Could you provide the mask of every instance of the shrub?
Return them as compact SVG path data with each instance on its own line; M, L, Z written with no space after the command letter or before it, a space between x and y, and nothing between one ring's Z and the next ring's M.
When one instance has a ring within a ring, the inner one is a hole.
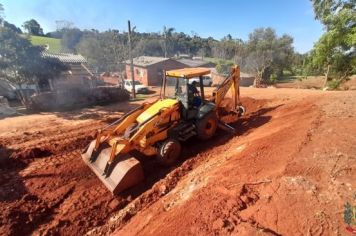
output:
M233 63L231 62L226 61L222 60L219 60L218 64L216 65L216 69L219 74L229 74L232 66L233 66Z
M339 79L333 79L329 81L328 80L327 87L328 87L333 90L335 90L339 89L340 85L342 84L343 80Z
M272 74L270 77L269 83L272 84L273 84L277 83L277 79L278 81L277 76L276 74Z

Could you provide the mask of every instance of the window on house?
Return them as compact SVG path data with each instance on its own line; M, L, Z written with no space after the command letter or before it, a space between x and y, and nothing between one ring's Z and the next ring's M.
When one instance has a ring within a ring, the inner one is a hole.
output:
M140 69L138 74L139 76L139 77L143 78L144 74L144 70L142 69Z

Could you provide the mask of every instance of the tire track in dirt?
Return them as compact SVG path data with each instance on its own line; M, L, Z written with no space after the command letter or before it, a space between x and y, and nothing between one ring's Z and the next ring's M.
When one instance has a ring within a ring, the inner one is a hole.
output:
M183 156L183 160L172 168L163 168L158 166L156 161L144 158L143 165L147 178L142 184L116 197L112 195L82 161L80 155L80 150L86 146L92 139L94 131L102 125L95 122L76 127L72 127L56 132L31 133L27 134L26 141L22 142L18 139L6 142L7 148L11 149L12 155L11 161L19 161L22 165L15 165L11 168L6 170L0 169L0 175L6 176L6 183L0 183L0 190L4 195L0 200L3 204L0 208L2 221L0 225L0 233L4 235L13 234L69 234L83 234L92 229L102 233L102 229L108 229L105 233L112 232L117 225L110 225L106 223L112 216L123 214L122 224L143 208L153 203L172 190L181 178L187 174L212 154L206 148L222 145L232 137L221 132L214 139L204 143L194 144L194 140L188 143ZM262 107L265 101L258 101L251 99L249 111L253 112ZM244 118L239 125L243 126Z
M128 196L126 204L111 216L109 220L104 225L88 231L87 235L108 235L112 233L116 230L122 227L133 217L143 209L147 208L172 191L181 179L199 166L213 156L224 152L226 143L234 137L220 130L213 139L202 142L193 138L190 142L186 143L183 152L181 162L168 170L161 167L154 161L142 162L144 170L148 177L143 185L138 186L123 195ZM241 119L234 125L238 131L237 135L245 136L253 129L264 123L257 117L276 108L272 108L260 109L266 106L268 100L256 100L249 98L245 98L243 102L248 111L245 117ZM246 194L243 191L242 195ZM254 126L252 123L256 123ZM263 121L268 121L263 119Z
M212 140L202 143L193 139L187 142L182 161L172 168L160 168L155 160L143 158L143 166L147 178L142 184L116 197L112 195L82 161L80 157L80 150L89 141L84 138L100 125L97 121L76 127L65 128L61 133L54 131L26 135L26 141L22 142L21 136L9 141L0 138L0 143L7 143L0 153L14 153L10 165L5 168L0 167L0 235L52 234L71 235L105 235L120 229L129 231L142 226L158 231L162 225L167 232L174 234L192 231L220 234L227 234L239 232L262 233L277 235L286 232L310 233L331 232L325 222L331 226L335 223L324 213L316 216L321 218L303 223L298 222L300 216L308 217L307 210L298 205L298 200L310 208L310 203L318 210L328 211L312 200L306 191L314 192L314 182L299 176L305 173L315 174L313 169L306 169L304 163L314 163L319 169L327 169L326 158L319 158L320 166L306 155L295 158L302 151L316 141L315 132L321 132L319 125L323 124L313 111L316 107L310 106L314 98L308 98L305 103L289 102L282 100L274 100L266 106L265 101L251 99L243 102L247 107L248 114L237 123L238 133L241 137L250 134L243 142L251 138L254 146L247 145L248 154L244 154L244 158L233 158L241 144L238 137L232 137L221 132ZM265 179L271 177L271 183L251 186L247 182ZM338 180L347 175L335 171L336 163L333 158L331 171ZM204 185L204 177L200 171L206 171L211 185ZM157 214L157 207L164 212L169 211L169 214ZM283 103L288 103L286 107L275 110ZM158 218L149 222L147 215ZM272 154L284 148L280 155ZM232 161L227 166L222 164L228 160ZM273 176L280 168L281 174ZM282 223L293 229L287 230ZM325 172L321 172L321 177L325 178ZM304 231L304 227L311 227L308 231ZM23 148L29 152L20 153ZM291 162L292 155L297 162ZM203 187L199 186L199 181L203 182ZM166 221L162 217L173 218ZM224 172L216 174L214 170ZM313 147L306 151L313 152ZM191 185L194 192L189 192ZM265 124L264 128L255 130ZM299 134L300 138L292 139ZM316 136L320 139L327 136ZM287 173L287 177L279 178ZM202 201L206 209L202 209ZM285 204L281 209L280 203ZM59 142L57 146L51 144ZM277 146L283 144L288 146ZM234 186L229 189L230 184Z
M85 185L89 189L94 187L89 194L95 198L104 198L100 207L96 206L97 210L93 210L94 214L101 211L102 205L113 198L110 194L87 168L80 158L80 152L91 140L95 131L100 125L91 123L77 127L73 127L56 132L40 133L42 137L38 137L38 132L30 133L26 135L27 142L18 143L22 137L15 140L0 140L8 144L7 148L10 158L6 159L0 169L0 192L1 210L0 234L7 235L29 234L34 232L47 234L60 233L72 219L64 220L58 220L73 212L78 215L74 219L84 218L85 214L80 213L85 208L91 209L87 204L82 204L84 200L77 196L85 195L85 189L79 185L88 181L94 182L91 186ZM72 199L78 199L79 204L74 202L78 209L62 213L62 208L72 204ZM94 217L85 222L93 225L102 218L106 218L108 214L101 214L98 219ZM94 203L96 199L88 198L89 205ZM72 231L79 234L78 229L85 227L78 227Z
M94 120L77 125L70 125L70 122L55 124L51 128L45 127L40 127L18 134L14 133L7 137L0 137L0 162L0 213L0 235L49 234L65 234L69 232L76 234L82 234L89 228L96 226L109 216L115 204L110 203L115 199L82 161L80 155L81 150L92 140L97 129L116 119L117 115L111 116L98 121Z
M14 140L7 141L7 143L0 139L1 144L12 150L11 158L19 158L23 159L32 158L40 158L67 151L76 150L74 149L82 148L82 143L88 143L93 137L96 130L101 126L87 124L87 125L78 127L73 129L63 130L55 132L57 133L50 134L42 133L41 137L37 137L37 133L29 133L27 134L29 141L22 142L19 140L14 141Z
M248 232L252 235L257 232L261 232L271 235L280 235L283 231L274 222L275 213L271 212L272 219L261 219L253 215L274 196L271 192L278 191L266 183L274 182L273 176L283 171L286 163L290 162L291 151L299 152L299 146L309 142L312 134L310 130L318 128L319 120L315 108L310 101L302 102L298 101L290 103L285 106L279 101L260 108L259 111L251 111L246 118L241 120L238 125L243 131L240 138L234 138L225 144L213 146L208 150L193 158L199 161L190 168L194 171L188 172L177 180L173 188L168 188L169 195L160 193L166 189L166 184L171 173L156 185L157 191L151 199L143 198L145 194L152 194L150 189L131 203L123 210L113 216L106 226L89 232L93 235L100 234L105 235L112 230L116 230L116 235L153 234L166 234L170 232L175 235L193 233L218 234L223 235L240 232ZM199 176L209 178L208 185L199 186L195 188L194 184ZM281 151L283 155L275 155L281 141L291 145ZM241 156L236 155L241 147L243 151L246 143L246 149ZM190 197L182 203L178 197L185 198L188 193ZM266 126L253 132L254 129L264 124L263 122L267 122ZM207 169L205 163L213 164L213 169ZM195 191L193 195L189 192L191 184ZM255 187L251 183L264 183ZM198 173L203 166L205 173ZM295 134L295 139L290 138L291 133ZM268 177L272 179L268 181L261 181ZM225 187L234 184L230 190ZM218 141L225 136L217 136ZM272 117L270 123L268 117ZM188 174L188 178L182 178ZM173 201L174 206L170 207ZM246 203L245 207L242 202Z

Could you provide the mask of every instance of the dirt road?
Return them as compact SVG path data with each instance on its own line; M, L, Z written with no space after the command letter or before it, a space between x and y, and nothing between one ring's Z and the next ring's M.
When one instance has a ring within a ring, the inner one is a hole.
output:
M239 131L235 137L219 131L213 139L203 143L195 139L186 143L181 161L171 168L158 168L154 159L146 159L143 164L147 179L140 185L116 197L112 196L80 159L79 152L89 141L95 130L119 117L138 103L114 105L63 113L48 113L10 118L0 120L0 235L49 234L76 235L90 234L141 235L224 235L228 234L251 235L257 234L276 235L346 235L343 213L346 201L356 206L354 197L356 190L356 115L356 92L325 92L309 90L283 89L259 89L245 88L241 93L248 112L235 126Z

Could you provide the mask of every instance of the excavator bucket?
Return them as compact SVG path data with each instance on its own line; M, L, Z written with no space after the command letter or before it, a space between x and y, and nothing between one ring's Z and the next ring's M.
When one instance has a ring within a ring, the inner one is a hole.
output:
M107 167L108 160L110 159L111 147L104 148L94 151L95 143L97 141L93 140L87 148L82 155L82 158L85 162L93 171L105 185L113 194L117 194L141 182L144 178L142 167L140 163L136 158L132 157L128 154L121 154L114 160L117 160L111 167L109 172L105 171Z

